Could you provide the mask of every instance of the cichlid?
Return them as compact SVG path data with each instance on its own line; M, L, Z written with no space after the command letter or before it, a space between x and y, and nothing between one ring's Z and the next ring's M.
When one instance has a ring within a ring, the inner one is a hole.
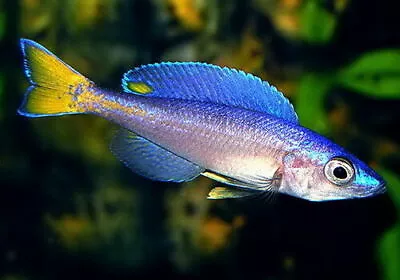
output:
M25 75L31 84L18 111L23 116L34 117L59 116L69 114L90 114L99 116L119 125L121 129L115 136L111 144L111 149L115 156L136 173L153 180L179 182L189 181L202 175L223 183L226 187L216 187L209 192L209 199L244 197L266 192L277 192L312 201L321 201L367 197L385 192L385 183L378 174L357 158L326 138L300 125L292 105L277 89L257 77L234 69L196 62L159 63L138 67L125 73L122 80L123 92L114 92L100 88L93 82L80 74L38 43L21 38L21 46L24 58Z

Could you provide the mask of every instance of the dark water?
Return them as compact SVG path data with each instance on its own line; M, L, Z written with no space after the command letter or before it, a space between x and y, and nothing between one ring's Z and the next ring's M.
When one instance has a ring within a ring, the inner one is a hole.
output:
M1 67L0 72L0 185L2 192L0 199L0 279L137 279L152 277L168 277L180 279L251 279L400 279L400 238L397 213L400 205L400 161L398 124L400 120L400 45L398 12L390 1L273 1L144 1L78 0L64 1L34 0L4 1L0 2ZM15 114L27 85L24 78L18 40L22 37L32 39L46 46L79 71L106 88L119 89L122 73L135 66L167 60L202 61L239 68L255 74L275 85L287 95L297 110L301 123L330 137L379 170L388 182L389 194L368 199L315 203L284 196L275 197L274 201L254 200L211 201L204 199L213 182L204 178L185 185L157 183L136 176L113 158L107 147L115 127L95 117L85 116L39 119L27 119Z

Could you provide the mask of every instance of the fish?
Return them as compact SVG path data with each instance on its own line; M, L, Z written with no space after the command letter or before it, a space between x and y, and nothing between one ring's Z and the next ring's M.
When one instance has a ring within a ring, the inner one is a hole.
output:
M105 119L119 126L119 130L112 139L110 146L111 151L118 159L135 173L151 180L180 183L190 181L202 175L220 183L209 191L208 199L246 198L262 194L282 194L310 201L327 201L370 197L386 192L384 179L365 163L328 138L300 125L297 115L292 104L277 88L256 76L236 69L200 62L162 62L138 66L126 72L122 78L122 90L109 90L100 87L67 64L43 46L31 40L22 38L20 42L23 58L24 73L30 84L17 111L20 115L31 118L83 114L94 115Z

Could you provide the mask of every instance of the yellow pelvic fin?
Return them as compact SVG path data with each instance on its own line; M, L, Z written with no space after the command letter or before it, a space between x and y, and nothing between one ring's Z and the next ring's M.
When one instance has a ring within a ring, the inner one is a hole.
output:
M232 188L220 187L216 187L210 190L207 198L215 200L219 199L236 198L247 197L256 193L252 192L249 192L249 191Z
M66 64L44 47L33 41L25 39L21 39L21 47L23 52L24 58L25 73L31 85L27 91L24 101L18 111L20 114L32 117L36 117L79 113L83 111L77 104L79 99L79 95L88 91L94 84L89 80Z

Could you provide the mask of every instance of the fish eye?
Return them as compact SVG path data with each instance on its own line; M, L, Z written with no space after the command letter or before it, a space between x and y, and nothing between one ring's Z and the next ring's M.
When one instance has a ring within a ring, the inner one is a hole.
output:
M327 179L331 182L337 185L341 186L346 184L350 182L353 178L355 173L354 168L351 163L347 160L343 158L339 158L337 157L332 159L325 165L324 169L324 173Z

